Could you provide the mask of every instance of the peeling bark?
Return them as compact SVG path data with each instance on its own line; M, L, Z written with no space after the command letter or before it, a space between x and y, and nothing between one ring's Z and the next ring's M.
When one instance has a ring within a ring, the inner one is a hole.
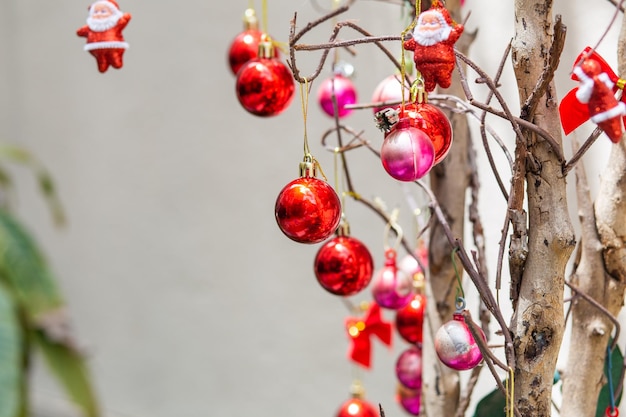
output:
M553 150L545 140L530 132L524 131L524 143L518 142L518 149L526 152L516 152L516 156L525 155L526 173L525 177L528 212L528 253L519 287L519 295L511 323L516 359L515 380L515 403L522 416L542 417L551 415L551 393L554 373L564 328L563 293L565 267L575 244L575 239L567 208L566 185L561 166ZM552 0L515 0L515 37L512 44L512 57L522 107L537 88L537 81L545 77L545 70L552 71L549 53L552 41ZM549 133L558 145L562 147L561 132L554 83L545 83L545 90L536 96L538 100L535 112L524 117Z

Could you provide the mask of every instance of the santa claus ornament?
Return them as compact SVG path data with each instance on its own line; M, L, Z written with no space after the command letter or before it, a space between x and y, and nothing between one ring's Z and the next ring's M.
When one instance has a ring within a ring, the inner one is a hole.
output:
M613 143L617 143L621 140L623 133L623 126L626 122L626 106L624 102L626 96L622 94L622 101L618 101L614 95L619 88L623 90L626 80L620 79L601 56L588 47L578 56L573 69L572 78L580 83L578 88L571 90L562 100L559 107L560 118L565 134L569 134L587 120L591 119L610 139Z
M244 31L236 36L231 43L228 53L228 62L232 73L236 75L241 67L250 60L257 58L260 43L268 37L258 27L258 21L254 9L247 9L244 14ZM274 52L274 57L278 57L278 51L275 47Z
M455 64L454 45L461 35L464 29L463 25L454 22L446 8L442 6L438 0L433 0L431 8L419 14L416 24L410 36L403 44L405 50L414 51L414 60L416 69L421 73L424 79L426 91L433 91L437 85L443 88L448 88L451 83L451 77Z
M335 191L326 181L316 178L315 164L310 156L305 156L304 162L300 163L300 177L290 182L280 191L275 204L275 217L280 230L288 237L296 242L309 244L318 243L327 239L334 233L338 226L341 218L341 202Z
M129 48L129 44L125 42L122 33L123 30L131 19L131 14L121 12L117 3L115 0L100 0L91 4L88 10L87 24L77 30L78 37L84 37L88 40L83 50L90 52L96 59L99 71L102 73L106 72L110 66L117 69L122 68L123 64L123 55L125 50Z
M317 280L323 288L334 295L345 296L354 295L361 291L370 283L373 272L373 258L365 245L354 237L349 236L349 227L345 222L336 231L337 236L329 240L318 251L314 263L314 269Z
M295 84L292 73L282 61L276 58L275 49L270 39L260 43L257 58L250 60L240 68L237 74L236 89L238 100L245 110L257 116L265 117L278 115L284 111L292 101L295 90Z
M324 80L320 85L317 92L317 96L318 102L322 110L329 116L334 117L336 112L338 118L342 118L348 116L353 110L345 108L346 105L350 105L356 103L357 99L357 92L352 82L349 78L353 71L352 65L344 63L339 63L334 67L332 76Z

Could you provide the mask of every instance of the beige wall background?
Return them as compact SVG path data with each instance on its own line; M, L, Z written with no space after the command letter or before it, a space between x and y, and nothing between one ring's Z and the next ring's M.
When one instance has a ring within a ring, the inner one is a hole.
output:
M311 268L318 245L302 246L282 236L272 216L277 191L296 176L302 154L303 120L298 96L285 114L265 120L249 115L236 102L233 77L226 66L226 52L232 38L239 32L246 1L122 1L120 7L134 16L124 33L130 45L123 70L98 74L94 58L82 50L84 42L74 31L85 23L87 2L3 0L0 11L0 139L27 147L49 168L55 179L70 223L63 229L55 228L27 170L15 166L18 213L42 244L65 292L77 334L88 353L94 378L107 417L170 417L295 415L300 417L331 416L347 397L354 370L346 358L347 341L342 324L348 313L341 301L320 289ZM512 33L512 2L467 0L468 29L480 29L471 55L492 74ZM570 29L558 81L561 93L574 86L567 76L573 59L585 45L596 42L611 16L612 6L607 1L579 2L559 1L554 6ZM381 197L390 208L402 207L402 220L409 234L413 231L404 191L365 150L351 155L356 186L366 197ZM394 361L406 345L397 338L391 351L374 342L374 370L360 373L370 401L383 404L389 416L403 415L395 402ZM398 8L373 1L360 1L347 16L375 34L398 34L406 25ZM269 0L269 30L279 41L287 41L290 20L298 10L298 27L319 15L308 1ZM353 235L366 243L380 267L383 257L383 223L360 206L349 201L346 208ZM344 56L357 67L356 87L367 102L375 85L394 69L369 46L360 48L358 57ZM34 380L34 403L42 417L71 416L70 407L46 372L38 367ZM504 204L492 200L494 185L490 175L483 176L482 203L489 244L497 243ZM308 124L313 153L331 174L334 160L316 141L331 123L321 114L312 96ZM373 142L380 140L368 111L350 116L347 123L366 132ZM615 62L615 28L599 49L610 62ZM505 94L515 103L515 89L509 64L504 84ZM601 166L607 148L600 142L589 157ZM304 69L311 72L318 54L298 55ZM328 38L330 23L305 40L312 43ZM491 391L493 384L486 373L479 392ZM494 122L506 141L512 141L505 125ZM496 256L489 257L493 274ZM420 202L418 191L409 189ZM356 35L345 31L344 39Z

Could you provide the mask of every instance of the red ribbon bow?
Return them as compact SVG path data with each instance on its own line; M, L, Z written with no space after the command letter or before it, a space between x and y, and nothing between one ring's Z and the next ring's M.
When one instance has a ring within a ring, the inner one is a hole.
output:
M606 78L613 84L612 88L602 97L597 97L594 103L593 98L585 103L581 102L577 96L579 87L573 89L563 98L559 106L559 110L562 127L566 135L570 133L595 115L591 112L602 110L600 107L606 107L610 108L619 104L614 96L618 89L624 89L625 80L619 78L614 72L609 65L597 52L593 51L590 47L586 47L578 56L575 61L571 78L576 81L581 81L580 76L581 72L580 68L583 61L588 60L596 61L600 68L600 72L606 74ZM622 123L626 124L626 117L621 113L611 119L600 122L596 122L605 132L613 142L617 143L621 139ZM613 130L607 126L607 123L613 122ZM626 103L626 95L622 95L621 101ZM602 101L604 106L597 106L598 101ZM619 122L618 116L623 116L623 122ZM589 93L593 96L594 92Z
M391 346L392 336L392 326L389 322L384 322L381 316L380 307L377 303L372 302L363 319L352 317L348 317L345 322L347 331L352 343L348 355L353 361L367 368L370 368L371 362L371 343L370 336L374 335L380 339L386 346Z

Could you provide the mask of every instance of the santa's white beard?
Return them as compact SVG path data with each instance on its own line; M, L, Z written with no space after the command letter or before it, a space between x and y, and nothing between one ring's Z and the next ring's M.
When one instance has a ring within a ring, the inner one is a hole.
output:
M431 46L437 43L444 41L448 39L452 29L449 25L448 27L441 28L435 31L431 30L415 30L413 34L415 41L419 44L423 46Z
M95 19L90 16L87 19L87 24L90 29L95 32L103 32L112 28L115 27L119 20L123 15L121 11L117 11L107 18L103 19Z

